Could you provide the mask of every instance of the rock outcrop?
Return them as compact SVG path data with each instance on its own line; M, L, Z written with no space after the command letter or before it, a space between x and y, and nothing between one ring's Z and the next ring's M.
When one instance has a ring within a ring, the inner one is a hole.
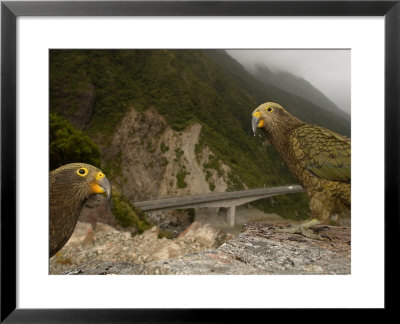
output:
M322 241L309 239L297 234L275 233L274 228L289 226L285 224L251 223L244 226L243 231L240 235L224 243L219 248L190 253L176 258L139 264L130 262L110 261L102 262L98 261L90 262L63 273L64 274L126 274L139 275L148 274L175 274L179 275L188 274L351 274L351 250L350 227L319 226L315 229L328 238Z
M180 132L174 131L156 111L149 109L143 112L139 112L132 108L124 117L114 133L111 145L101 148L107 161L115 161L115 169L120 169L115 176L118 186L123 194L129 198L132 202L141 200L175 196L180 196L207 193L213 191L222 192L227 190L227 176L230 171L229 167L219 161L219 170L204 167L214 157L206 145L195 150L200 138L201 124L195 123Z

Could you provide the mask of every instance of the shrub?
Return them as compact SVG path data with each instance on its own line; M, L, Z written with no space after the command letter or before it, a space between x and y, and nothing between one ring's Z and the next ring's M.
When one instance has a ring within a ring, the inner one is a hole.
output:
M185 181L185 176L190 173L186 172L185 168L183 168L177 173L176 178L177 176L177 186L182 189L187 187L187 183Z
M50 128L49 132L50 136L50 145L49 149L50 159L50 170L52 170L68 163L81 162L88 163L98 167L100 167L100 153L97 145L92 142L92 140L81 131L76 129L64 118L55 114L50 114Z
M119 225L123 227L133 227L137 228L139 234L144 231L148 229L152 226L147 220L145 213L131 203L127 197L126 197L113 187L112 200L112 212L116 218Z

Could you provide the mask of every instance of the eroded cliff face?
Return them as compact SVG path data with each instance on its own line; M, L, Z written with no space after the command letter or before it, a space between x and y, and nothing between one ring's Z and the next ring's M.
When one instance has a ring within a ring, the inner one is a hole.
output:
M199 142L201 127L199 123L194 123L181 132L174 131L167 124L161 116L151 109L141 112L131 109L125 116L114 133L111 145L103 149L104 156L117 172L114 177L122 193L134 201L167 197L200 194L213 191L217 192L226 191L227 187L227 176L231 169L219 161L217 170L207 166L211 159L216 159L205 143L202 147L195 147Z

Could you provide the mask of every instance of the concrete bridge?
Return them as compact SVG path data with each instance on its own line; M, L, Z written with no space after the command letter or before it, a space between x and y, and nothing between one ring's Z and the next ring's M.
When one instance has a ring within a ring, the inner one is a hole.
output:
M149 211L175 209L182 209L204 207L214 207L218 208L223 207L228 209L227 218L227 223L234 227L235 222L235 207L260 199L283 194L303 192L305 190L299 185L288 185L284 186L263 188L229 192L211 193L171 198L167 198L135 202L133 203L143 211Z

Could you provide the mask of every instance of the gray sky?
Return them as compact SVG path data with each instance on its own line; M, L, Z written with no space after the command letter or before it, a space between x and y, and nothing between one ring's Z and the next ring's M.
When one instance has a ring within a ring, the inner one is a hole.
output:
M350 50L227 50L227 53L233 57L249 70L254 70L255 64L262 63L273 71L283 70L304 78L308 81L335 103L339 108L350 114L351 96L350 88L351 84L351 65Z

